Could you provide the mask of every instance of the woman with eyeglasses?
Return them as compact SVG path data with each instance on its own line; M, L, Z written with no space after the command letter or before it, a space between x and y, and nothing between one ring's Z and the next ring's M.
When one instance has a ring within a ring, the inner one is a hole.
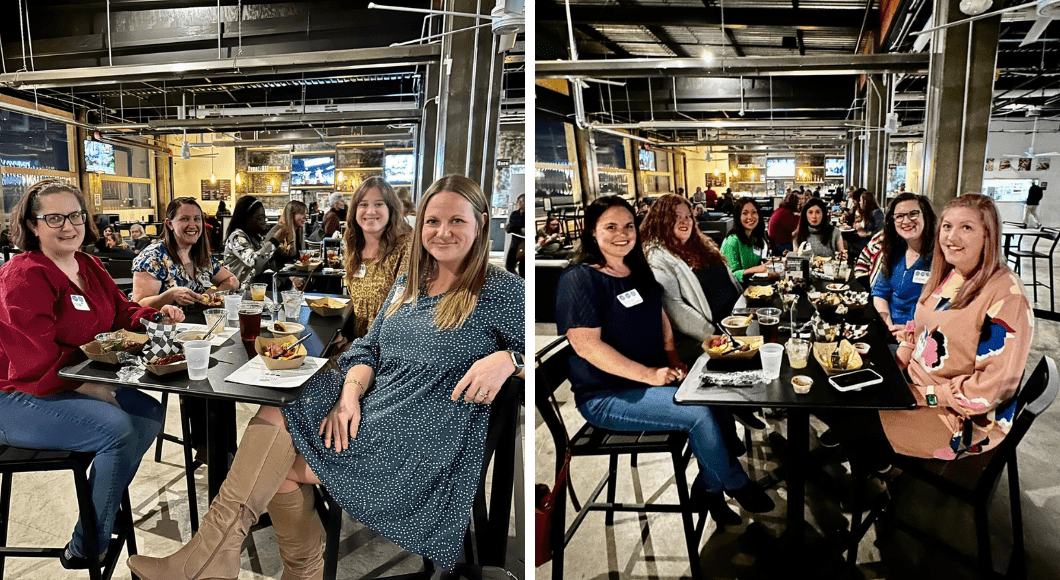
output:
M239 287L243 287L264 271L273 259L282 242L269 231L264 207L261 201L249 195L239 199L235 206L226 236L223 265L238 278Z
M182 307L198 304L209 298L205 296L212 286L216 291L237 289L238 285L236 277L223 266L219 258L212 256L209 241L205 234L204 213L195 199L188 197L175 198L167 205L163 236L144 249L133 262L133 284L132 299L143 305L157 308L167 304L175 304Z
M906 324L914 318L917 304L931 271L935 242L935 215L927 198L907 191L896 197L888 207L878 258L879 273L872 287L873 304L893 335L897 338L905 329Z
M127 300L97 258L78 251L84 242L94 242L98 234L88 215L83 195L77 187L53 179L35 183L11 211L12 239L24 252L11 258L0 271L0 444L37 449L73 450L95 454L89 478L96 523L95 530L85 530L79 521L60 559L65 569L84 568L99 561L107 550L118 505L144 454L151 448L163 422L163 408L154 398L132 388L59 379L58 369L84 361L80 346L93 341L95 334L121 329L141 330L141 320L157 318L172 322L183 321L183 312L171 305L158 310Z

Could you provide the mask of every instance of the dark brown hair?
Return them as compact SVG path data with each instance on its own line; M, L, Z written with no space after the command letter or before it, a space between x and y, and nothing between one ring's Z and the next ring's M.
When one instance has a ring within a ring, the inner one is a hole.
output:
M166 220L172 221L182 205L193 205L200 213L200 232L198 240L193 244L189 251L189 257L198 269L206 269L211 267L211 250L208 238L205 233L206 227L204 212L195 199L190 197L180 197L172 200L166 207ZM161 237L166 251L175 262L179 263L180 259L174 229L168 222L164 227L164 233Z
M380 240L377 261L381 262L394 252L403 252L412 229L404 219L404 207L393 187L383 178L376 176L364 180L353 194L347 214L347 226L344 235L347 249L345 262L347 272L352 273L358 270L363 261L362 253L365 246L365 238L361 227L356 221L357 206L371 189L378 189L388 210L388 220Z
M811 198L802 206L800 221L795 233L794 240L794 246L796 249L805 241L810 237L810 225L807 216L808 209L811 207L818 207L821 211L823 215L820 225L816 226L818 229L818 235L823 245L827 245L831 240L833 229L828 217L828 210L823 200L819 198Z
M688 200L674 194L666 194L659 198L643 221L640 228L640 236L643 245L648 247L649 254L651 245L658 245L678 257L694 270L727 263L724 256L713 242L700 231L694 217L692 221L692 231L689 240L682 244L673 232L676 221L676 208L681 205L688 207L691 213L691 205Z
M58 193L70 193L76 198L80 207L86 214L84 239L82 245L92 244L99 239L99 233L93 221L93 217L87 208L83 194L77 186L54 179L44 179L31 186L27 192L18 202L13 209L10 216L10 241L24 251L40 250L40 242L38 236L27 226L30 220L37 224L36 215L41 211L40 196Z
M894 216L898 204L907 201L917 201L920 210L923 227L921 235L921 246L920 255L924 263L930 267L933 259L936 236L936 216L930 203L926 197L910 192L904 192L895 197L888 206L881 242L881 250L878 258L879 262L881 275L889 277L892 273L891 266L896 257L903 256L907 248L907 243L897 232Z

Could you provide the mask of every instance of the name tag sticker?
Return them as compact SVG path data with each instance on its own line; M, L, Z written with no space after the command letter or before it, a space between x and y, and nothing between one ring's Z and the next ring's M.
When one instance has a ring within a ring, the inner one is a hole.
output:
M618 299L624 307L629 308L643 303L643 299L637 290L635 289L618 295Z
M354 274L354 277L359 278L364 278L366 274L366 266L363 262Z
M83 296L79 295L71 295L71 302L75 309L82 311L90 311L89 305Z
M930 271L922 270L915 270L913 276L913 282L917 284L922 284L926 283L930 275Z

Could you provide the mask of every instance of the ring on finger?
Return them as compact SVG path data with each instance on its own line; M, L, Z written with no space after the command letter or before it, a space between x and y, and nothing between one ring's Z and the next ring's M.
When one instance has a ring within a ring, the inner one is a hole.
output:
M482 397L484 398L488 396L488 393L484 391L479 391L478 390L477 397Z

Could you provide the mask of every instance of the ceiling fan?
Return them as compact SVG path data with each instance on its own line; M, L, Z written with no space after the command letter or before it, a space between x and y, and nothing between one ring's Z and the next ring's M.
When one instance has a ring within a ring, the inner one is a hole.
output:
M1031 143L1026 152L1021 154L1005 154L1001 157L1024 158L1034 158L1045 157L1060 156L1060 152L1034 153L1034 145L1037 132L1037 119L1035 119L1032 135Z
M992 0L960 0L960 10L971 17L939 26L930 27L934 16L929 21L929 27L912 35L919 37L913 46L917 51L927 44L926 35L932 32L1000 14L1032 8L1037 18L1019 46L1024 46L1036 42L1052 21L1060 17L1060 0L1037 0L1023 4L993 11L986 12L992 4Z
M213 152L205 154L198 154L194 155L190 152L192 148L213 148L213 145L206 145L201 142L197 144L192 144L187 139L186 130L183 135L183 139L181 147L181 159L186 160L194 158L212 158L217 156L217 152Z

